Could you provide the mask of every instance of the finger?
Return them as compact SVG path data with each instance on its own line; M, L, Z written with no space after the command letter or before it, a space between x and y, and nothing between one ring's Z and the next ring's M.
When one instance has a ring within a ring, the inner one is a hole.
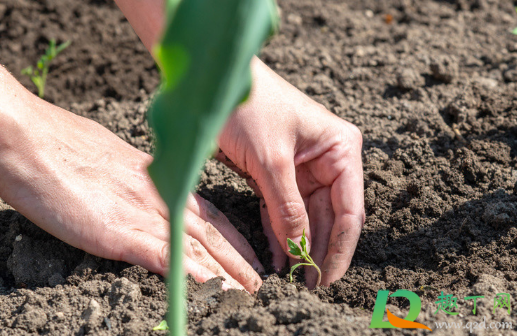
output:
M147 233L140 230L129 230L129 232L117 236L118 243L113 243L111 247L114 255L106 257L108 258L123 261L135 265L139 265L154 273L160 274L164 276L167 274L169 263L169 245L166 240L159 239L150 234Z
M296 176L297 182L301 195L305 197L307 195L313 195L314 191L324 186L323 184L319 182L312 172L310 166L306 164L302 164L296 167Z
M349 266L361 232L364 221L364 209L363 182L360 155L358 160L351 163L336 180L331 189L331 197L335 218L334 225L332 229L328 246L328 251L322 266L322 285L330 286L330 283L339 279L344 275Z
M217 277L217 275L207 268L195 262L188 256L184 255L183 258L183 266L186 273L192 275L196 281L203 283L213 278ZM222 290L234 289L225 279L222 283Z
M261 171L258 182L267 206L271 224L273 230L284 251L288 254L289 248L287 242L287 238L291 239L299 246L304 229L307 240L307 251L310 251L311 243L311 237L308 218L302 197L297 187L294 163L290 162L277 164L275 167L270 167Z
M242 285L251 293L257 291L260 287L262 283L261 278L252 267L239 253L222 235L211 223L207 222L196 215L187 208L185 212L186 233L200 243L210 255L224 270L228 274ZM240 235L236 230L235 235Z
M321 267L325 258L332 228L335 220L334 212L332 208L330 187L325 187L317 190L311 195L309 203L309 218L313 235L313 248L311 254L312 259L317 265ZM311 289L316 285L318 274L314 267L305 267L306 273L305 272L307 286Z
M248 242L229 221L226 216L211 203L200 196L196 194L189 194L187 202L187 209L205 221L213 225L215 228L233 247L253 268L258 273L264 272L264 268L258 259L253 249ZM213 233L209 226L205 227L207 240L214 242L214 239L218 238L217 233Z
M295 265L295 264L300 263L300 259L289 257L289 266L290 268ZM303 197L304 205L307 212L309 214L308 209L309 211L309 203L310 197ZM311 236L314 240L314 227L313 229L312 224L310 221L311 225L311 231L310 229Z
M138 203L139 207L143 206L144 208L154 210L167 221L170 220L170 216L168 207L164 200L163 200L149 174L148 167L153 162L153 157L147 153L139 152L142 158L139 162L140 165L135 174L136 178L142 181L135 190L129 192L133 193L133 197ZM130 186L125 181L121 181L124 188L119 189L127 191ZM123 197L123 199L131 199L131 197ZM120 176L125 176L125 174L120 174Z
M268 239L269 244L269 248L272 253L272 265L276 272L280 272L284 268L286 264L287 257L275 234L272 229L267 208L264 199L260 199L260 211L262 224L264 233Z
M160 214L154 213L155 214L150 214L143 219L139 222L134 224L141 230L143 230L149 234L163 241L169 241L170 237L170 225L168 221L163 218Z
M236 280L227 273L223 267L216 261L199 241L187 234L185 234L183 240L184 244L184 253L191 259L196 263L208 269L216 275L224 278L228 284L237 289L245 290L245 288Z
M261 191L260 190L254 179L250 176L248 172L245 171L240 168L229 159L222 150L219 149L217 153L214 157L220 162L224 164L229 168L238 174L240 177L245 179L247 183L254 191L257 197L262 197Z
M255 193L256 197L261 198L263 198L263 196L262 192L261 192L259 187L254 179L250 177L251 178L247 178L246 181L249 187L252 188Z
M216 159L238 174L242 178L246 179L250 178L250 175L246 172L241 169L227 157L225 153L224 153L220 148L215 156L215 160Z

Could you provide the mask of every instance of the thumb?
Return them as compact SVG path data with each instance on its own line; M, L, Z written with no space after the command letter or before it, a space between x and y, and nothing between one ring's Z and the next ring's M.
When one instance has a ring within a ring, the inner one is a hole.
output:
M289 249L287 242L287 238L289 238L299 245L304 229L307 240L307 251L310 252L310 248L311 236L308 217L304 202L297 185L294 162L284 164L276 165L272 168L265 168L257 182L262 193L267 207L272 229L276 236L281 246L287 254Z

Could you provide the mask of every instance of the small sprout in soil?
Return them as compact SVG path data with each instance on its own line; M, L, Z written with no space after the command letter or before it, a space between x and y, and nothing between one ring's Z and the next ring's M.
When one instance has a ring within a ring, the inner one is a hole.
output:
M300 244L301 248L294 242L291 239L287 238L288 245L290 249L289 251L292 255L300 257L306 261L306 263L299 263L292 266L290 272L290 282L293 282L293 278L292 275L295 269L301 266L311 266L315 267L318 273L318 277L316 287L320 285L321 279L321 270L316 264L307 252L307 245L305 233L305 230L303 230L302 236Z
M37 63L36 69L30 66L22 70L20 74L29 76L38 89L38 94L40 98L44 98L46 79L49 71L49 67L52 60L60 53L66 48L70 45L71 41L67 41L63 43L56 47L56 43L55 39L51 39L48 47L45 52L45 54L41 56Z
M153 328L153 331L165 330L169 330L169 328L166 320L162 320L159 325Z

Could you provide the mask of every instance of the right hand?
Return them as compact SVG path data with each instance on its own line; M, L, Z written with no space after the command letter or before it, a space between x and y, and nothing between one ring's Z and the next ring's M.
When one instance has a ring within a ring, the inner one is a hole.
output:
M158 193L147 171L153 157L134 148L94 121L80 117L39 99L16 82L5 70L0 67L0 179L0 197L42 229L71 245L97 256L143 266L153 272L165 275L168 267L169 235L168 209ZM225 288L233 287L255 292L261 286L261 280L256 271L264 270L249 244L214 206L196 195L190 195L185 212L184 263L186 272L191 273L197 281L203 281L216 276L223 276L226 280L224 284Z

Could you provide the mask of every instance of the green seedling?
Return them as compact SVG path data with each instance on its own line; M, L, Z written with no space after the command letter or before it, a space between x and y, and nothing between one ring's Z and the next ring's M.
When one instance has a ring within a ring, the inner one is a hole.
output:
M162 320L159 325L153 328L152 330L155 331L169 330L169 328L166 320Z
M300 266L311 266L315 267L318 273L318 277L316 287L320 285L321 279L321 271L320 269L310 256L307 251L307 243L305 234L305 230L304 228L302 235L300 243L300 247L293 241L289 238L287 238L288 245L290 249L289 251L293 256L297 256L302 258L307 263L299 263L292 266L290 272L290 282L293 282L293 274L294 270Z
M46 81L49 70L50 63L54 58L66 48L70 45L71 41L67 41L57 46L55 39L51 39L47 48L44 55L41 56L37 63L36 68L30 66L22 70L21 74L29 76L38 89L38 94L40 98L44 97Z
M249 94L251 86L250 62L254 54L258 53L263 42L274 30L277 20L277 11L274 0L227 0L223 1L203 0L166 0L166 25L161 40L153 50L162 73L162 83L160 93L156 95L150 110L149 119L155 135L156 144L154 161L149 168L149 172L160 194L167 204L170 212L170 264L167 278L169 293L169 312L166 319L172 336L186 335L185 290L185 274L182 266L183 254L183 213L188 195L197 183L202 165L213 150L213 141L218 135L231 113Z

